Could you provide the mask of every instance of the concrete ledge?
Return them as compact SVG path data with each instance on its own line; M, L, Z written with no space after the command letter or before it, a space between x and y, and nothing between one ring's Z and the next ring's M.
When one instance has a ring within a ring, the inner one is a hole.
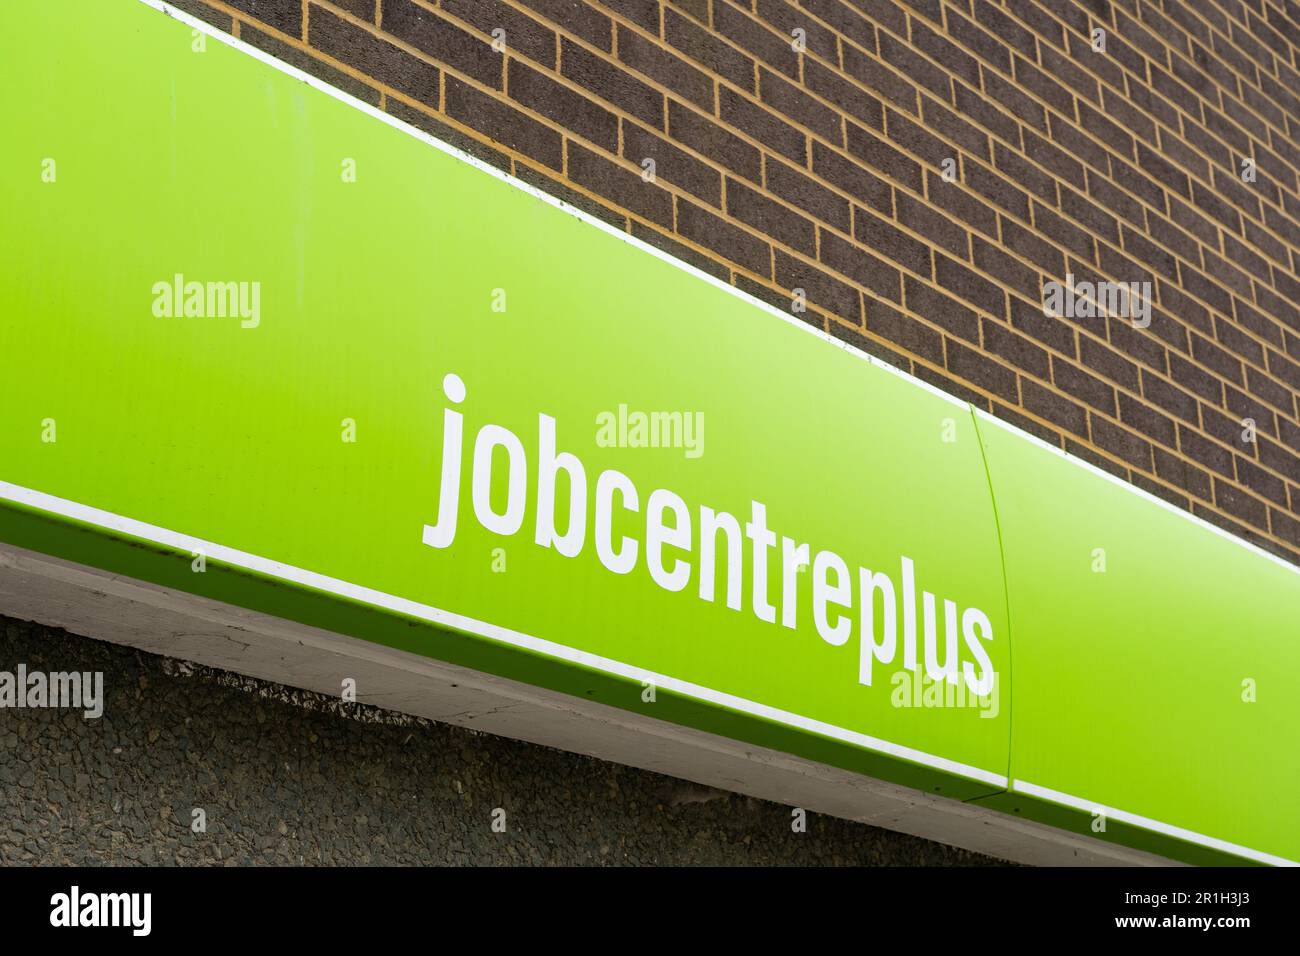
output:
M0 544L0 614L44 623L95 638L336 697L345 678L356 680L359 702L690 780L708 786L893 830L1017 862L1040 865L1173 865L1173 861L1015 818L968 803L935 796L629 712L442 663L334 633Z

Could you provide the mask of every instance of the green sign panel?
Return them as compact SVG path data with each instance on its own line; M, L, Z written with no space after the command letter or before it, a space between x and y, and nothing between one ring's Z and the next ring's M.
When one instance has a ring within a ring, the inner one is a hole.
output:
M0 540L954 797L1189 859L1300 859L1300 828L1279 810L1300 782L1290 729L1300 716L1300 576L1267 558L974 414L968 406L824 339L819 333L368 110L262 61L134 0L84 5L6 4L0 12L0 72L9 106L8 148L0 155ZM1114 823L1101 833L1089 825L1098 809Z

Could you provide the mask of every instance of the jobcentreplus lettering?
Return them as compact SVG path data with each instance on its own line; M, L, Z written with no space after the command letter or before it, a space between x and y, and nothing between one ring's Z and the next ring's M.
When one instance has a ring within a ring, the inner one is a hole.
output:
M909 556L899 555L898 582L886 571L858 566L856 590L846 560L837 554L782 535L776 556L778 535L767 526L767 506L755 498L742 533L750 543L747 559L739 518L700 503L696 524L685 500L667 488L653 488L645 502L643 541L624 534L614 541L615 496L622 511L640 515L642 497L631 477L609 468L596 477L592 536L598 561L612 573L626 575L636 570L644 548L644 565L654 583L669 592L684 592L695 574L699 600L716 601L718 578L725 573L725 604L740 612L747 560L752 589L749 603L752 614L764 623L796 629L801 614L799 576L811 562L811 612L816 631L828 646L845 646L856 633L859 642L858 683L872 686L874 663L893 665L901 643L903 667L915 673L923 662L926 677L955 684L964 679L969 692L983 697L993 689L996 678L985 643L995 639L989 616L976 606L961 609L955 600L943 599L943 642L939 643L938 598L929 589L918 592L917 567ZM536 452L535 544L576 559L587 544L588 484L586 468L575 454L557 451L556 419L539 412ZM470 486L474 517L486 530L502 536L513 536L522 529L528 491L528 457L519 437L501 425L484 424L474 438ZM455 541L463 477L463 415L453 407L466 401L466 385L452 372L444 377L443 390L450 404L444 410L444 431L437 523L424 525L422 541L443 550ZM505 452L507 493L504 511L495 511L491 499L494 453L499 448ZM556 478L564 471L569 487L568 528L556 529ZM780 579L778 601L770 600L769 576ZM918 629L924 638L922 660L918 660ZM769 575L769 562L775 557L776 569Z

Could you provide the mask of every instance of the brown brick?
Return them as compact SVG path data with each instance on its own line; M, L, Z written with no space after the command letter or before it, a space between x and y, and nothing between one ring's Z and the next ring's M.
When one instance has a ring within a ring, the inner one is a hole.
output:
M816 248L816 228L812 222L794 213L787 207L757 192L734 179L728 178L726 185L726 209L733 217L753 227L761 233L771 237L806 255L815 256Z
M875 250L913 272L925 276L930 276L930 251L928 246L905 233L889 222L861 208L854 215L854 235L857 241Z
M974 51L980 58L994 66L1004 73L1011 73L1011 51L1003 40L974 21L963 16L950 7L947 10L947 31L964 46ZM978 0L976 6L988 6L982 0Z
M1084 437L1088 436L1087 413L1082 406L1028 379L1021 379L1021 391L1024 407L1031 412L1049 421L1074 434Z
M721 207L721 173L691 156L663 138L628 121L622 121L623 156L639 169L645 170L644 160L654 160L656 177L685 190L716 207Z
M1243 382L1243 373L1240 361L1205 337L1192 332L1191 338L1192 352L1196 359L1216 372L1219 376L1233 382L1239 383Z
M969 86L980 87L980 70L976 59L952 42L919 20L912 20L911 42L916 48L936 62L942 65L945 72L961 78ZM882 43L882 54L885 47Z
M420 7L411 0L386 0L383 13L383 30L435 59L485 85L498 89L502 89L502 65L503 55L492 50L491 46L426 8ZM312 27L314 33L315 21L313 16Z
M847 149L851 154L863 160L870 166L916 192L922 191L921 166L881 138L853 124L848 125Z
M883 260L835 234L823 231L821 235L820 262L851 279L877 295L897 302L901 300L902 290L899 270Z
M1108 346L1088 337L1080 337L1080 356L1085 365L1110 381L1134 391L1139 389L1138 369L1136 365Z
M1272 441L1264 436L1259 436L1258 445L1260 460L1262 464L1280 473L1293 482L1300 482L1300 456L1289 449Z
M1048 353L1025 337L1012 330L1002 323L985 318L981 320L983 346L986 351L999 356L1011 364L1042 380L1047 380L1050 376L1050 362Z
M768 70L760 69L759 92L761 101L786 117L810 130L834 145L843 145L843 126L840 114L812 97L795 85Z
M1263 527L1267 527L1267 510L1265 504L1247 492L1218 478L1214 478L1214 498L1216 504L1230 514L1254 525Z
M914 364L913 374L919 379L928 383L954 397L986 411L990 411L992 403L985 395L971 388L961 380L949 375L944 371L938 371L918 362Z
M929 171L927 178L927 190L931 201L974 229L992 238L996 238L998 217L995 211L958 184L944 182L941 176Z
M664 9L664 36L668 43L702 66L744 90L753 91L756 83L755 66L753 59L726 43L722 39L670 7Z
M1045 443L1059 448L1062 443L1062 437L1059 429L1045 425L1037 420L1030 417L1019 409L1012 408L1004 403L993 401L992 413L998 418L1038 438ZM1024 387L1023 379L1021 388L1023 393Z
M1008 11L1024 22L1039 36L1060 48L1064 44L1065 31L1060 23L1032 0L1005 0L1004 5ZM1064 5L1053 5L1059 10Z
M571 33L607 52L612 51L612 22L609 17L598 11L583 0L511 0L537 12L547 19Z
M672 196L661 187L644 181L641 175L570 140L567 147L567 171L569 178L590 190L661 226L671 228L673 223Z
M1116 90L1124 91L1126 84L1124 71L1118 61L1125 48L1123 42L1114 36L1114 31L1107 27L1107 49L1105 53L1093 53L1088 25L1084 30L1087 37L1075 33L1068 36L1068 55L1076 64L1102 81L1101 95L1103 104L1108 110L1114 98L1107 95ZM1125 127L1136 130L1141 127L1124 122ZM1145 66L1139 66L1139 75L1145 74ZM1154 138L1154 125L1150 133Z
M990 140L987 134L970 123L960 118L951 110L928 97L923 97L923 119L927 125L958 145L960 148L986 162L991 160Z
M703 254L672 237L634 219L631 226L633 236L678 259L689 264L703 272L725 281L729 278L731 272L729 268L710 256Z
M1240 450L1249 448L1249 443L1245 441L1244 423L1236 418L1208 405L1201 404L1202 429L1208 436L1233 449Z
M917 112L918 93L914 85L896 71L879 60L847 45L843 50L843 66L845 71L874 93L878 94L886 101L913 114Z
M828 189L806 173L769 157L766 163L766 185L768 190L817 219L847 234L851 229L850 203L847 199ZM821 144L815 144L814 152Z
M1064 281L1066 269L1064 254L1045 240L1036 232L1026 228L1002 216L1002 239L1006 247L1039 266L1049 279L1055 281Z
M1000 318L1004 316L1006 311L1006 295L999 287L949 257L935 253L935 278L939 285L985 312Z
M1204 500L1210 500L1212 496L1211 476L1207 472L1193 464L1181 455L1168 452L1158 447L1153 447L1155 472L1161 478Z
M761 161L759 150L711 120L675 101L669 100L668 127L671 137L738 174L756 183L761 180Z
M879 130L883 129L883 106L879 98L872 95L837 72L825 67L813 60L807 58L804 62L804 81L809 89L833 103L846 113L865 123L870 127Z
M200 20L211 25L224 32L233 33L233 19L231 15L211 8L202 0L175 0L170 5ZM241 35L244 29L241 25Z
M1238 454L1235 460L1239 482L1252 492L1266 498L1284 507L1288 507L1288 499L1286 482L1270 472L1265 470L1249 459Z
M984 91L1010 113L1025 123L1043 132L1048 130L1047 113L1043 106L1014 82L983 69Z
M434 107L438 107L439 69L326 10L313 7L311 13L310 37L312 46L340 61L373 77L381 83L410 97Z
M905 280L905 301L909 309L952 334L978 345L980 341L979 318L975 312L944 294L908 275Z
M1174 254L1189 262L1196 261L1200 254L1200 248L1194 237L1185 232L1153 211L1147 211L1147 232L1155 243L1164 247Z
M1010 317L1012 326L1068 357L1073 358L1077 355L1076 328L1072 323L1066 320L1045 314L1041 302L1030 302L1016 296L1010 296Z
M1054 109L1068 117L1073 117L1075 113L1073 92L1035 66L1019 56L1014 56L1014 76L1017 82L1043 100Z
M1125 128L1111 120L1103 113L1081 102L1079 106L1079 124L1086 130L1126 158L1132 158L1134 154L1134 137Z
M1208 188L1195 181L1192 185L1192 197L1194 204L1212 218L1237 233L1241 232L1241 218L1239 213Z
M612 104L653 127L664 128L665 97L662 93L637 79L615 64L564 38L561 44L561 71L563 75L595 96Z
M1068 188L1063 187L1060 192L1060 210L1073 221L1098 237L1112 244L1119 244L1119 226L1112 215L1086 197Z
M1182 387L1215 404L1221 404L1224 399L1224 386L1222 381L1200 367L1191 363L1176 353L1169 353L1170 377Z
M554 32L501 0L442 0L441 9L489 35L497 28L506 30L506 49L526 57L549 69L556 67L556 38ZM385 27L387 27L387 9L385 15Z
M1025 151L1030 160L1042 167L1055 176L1079 189L1086 188L1084 168L1075 158L1049 140L1026 129L1023 133ZM1054 197L1044 197L1050 202L1055 202Z
M866 326L869 331L902 347L912 354L918 355L932 363L940 366L944 365L943 338L940 333L906 314L876 299L872 299L868 304L866 312Z
M919 54L910 44L883 33L878 33L878 47L881 59L892 67L899 75L907 78L910 83L918 84L934 95L946 101L952 101L952 82L947 72L931 63Z
M623 213L569 186L567 181L559 179L523 163L516 163L514 173L517 178L532 185L541 191L553 196L599 220L605 222L621 232L626 230L628 219Z
M1054 115L1049 118L1050 135L1054 143L1070 155L1101 172L1108 172L1114 156L1069 120Z
M617 150L618 120L616 116L589 99L517 60L510 60L508 64L508 91L512 99L573 131L610 152Z
M789 290L804 288L808 301L852 324L859 324L861 320L860 294L853 287L806 262L777 249L775 255L777 282Z
M1291 544L1300 547L1300 522L1290 515L1275 508L1270 508L1271 527L1274 533L1283 538Z
M1106 321L1108 336L1112 344L1122 353L1135 359L1162 374L1168 374L1168 351L1161 341L1147 330L1136 327L1131 319L1120 317L1108 317Z
M728 0L718 0L713 6L713 30L728 38L758 59L792 79L797 80L799 76L799 56L793 50L790 42L776 35L748 12L741 9Z
M814 141L812 145L813 171L816 176L859 199L872 208L887 214L892 213L892 186L852 160L819 142Z
M1179 276L1179 270L1176 260L1163 248L1150 241L1146 236L1125 225L1121 227L1121 239L1124 250L1138 260L1150 266L1159 274L1171 280L1176 280ZM1230 306L1225 298L1222 305L1226 311ZM1185 281L1188 273L1183 271ZM1121 276L1121 281L1130 281Z
M808 12L863 48L872 50L876 48L876 28L855 10L838 0L801 0L800 5Z
M1219 474L1231 478L1235 477L1232 454L1221 446L1213 442L1186 426L1180 424L1178 428L1180 449L1193 460Z
M977 89L971 88L961 84L954 84L954 105L958 114L1006 142L1018 148L1020 144L1019 122ZM981 153L981 158L988 161L990 157Z
M997 169L1011 180L1046 203L1053 205L1057 204L1057 188L1054 180L1048 175L1017 154L996 143L994 143L994 163Z
M713 250L734 262L761 276L771 277L771 247L763 240L684 199L677 197L677 226L679 234L688 239Z
M900 192L895 199L898 221L931 242L947 250L954 255L964 259L970 258L968 233L963 227L949 219L929 204Z
M1019 398L1016 373L978 351L964 346L958 340L949 338L945 342L948 369L956 375L977 384L982 388L1011 402L1017 402Z
M1123 423L1140 432L1152 440L1171 448L1177 448L1177 432L1175 423L1143 401L1121 392L1118 397L1120 418Z
M1116 401L1114 388L1101 379L1061 359L1057 356L1052 356L1053 382L1062 390L1087 404L1093 408L1112 416L1116 414Z
M709 76L658 44L620 25L616 25L618 55L620 60L630 68L657 81L670 89L676 94L711 113L714 103L714 81Z
M977 21L1016 50L1025 56L1036 57L1036 40L1032 32L1010 16L991 0L973 0L973 13Z
M660 5L659 0L596 0L600 5L605 7L627 20L654 34L659 34L659 17Z
M967 186L987 199L1021 219L1029 220L1029 198L1025 192L1006 178L993 171L974 163L967 163L963 173L963 180Z
M228 6L247 14L264 24L292 37L300 38L302 34L302 3L298 0L225 0ZM310 13L312 28L314 33L317 13L324 12L313 6Z
M783 121L762 105L754 103L729 89L724 88L719 91L720 118L726 123L744 132L774 151L802 165L807 162L807 136Z
M508 173L512 170L512 160L510 156L475 139L421 110L417 109L394 97L388 97L384 105L387 113L476 158ZM533 158L550 164L545 156L534 156ZM558 150L550 158L555 160L558 169ZM241 36L245 36L248 28L241 28Z
M973 262L977 269L1000 280L1011 289L1030 299L1038 297L1041 292L1041 282L1038 272L1007 253L1001 246L986 241L977 236L972 239Z
M886 108L886 128L889 138L907 150L919 156L933 167L940 168L944 160L956 157L957 151L950 145L930 133L920 125L907 118L896 110Z
M240 38L245 42L355 97L372 105L378 105L380 98L378 90L327 64L317 57L308 54L247 23L241 23ZM392 99L390 103L399 101Z
M817 309L805 302L803 310L796 310L794 301L790 293L783 289L775 288L767 282L756 281L738 271L732 278L732 284L749 295L771 306L778 311L814 328L825 331L826 321L824 312Z
M793 37L794 29L803 29L808 51L823 59L833 63L838 62L838 38L835 32L820 24L807 13L786 0L758 0L754 11L760 19L769 24L783 37ZM866 46L874 50L874 34L870 34Z
M1152 461L1152 448L1150 442L1125 428L1103 417L1093 414L1090 418L1092 440L1097 446L1118 457L1132 466L1149 472L1153 470Z

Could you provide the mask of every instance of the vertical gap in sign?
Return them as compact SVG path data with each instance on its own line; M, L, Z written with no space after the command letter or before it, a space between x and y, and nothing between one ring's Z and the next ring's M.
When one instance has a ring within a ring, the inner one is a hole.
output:
M1006 780L1004 792L1009 792L1012 782L1012 701L1011 697L1012 679L1012 658L1010 624L1011 620L1006 558L996 498L987 453L979 424L979 415L975 407L968 403L968 407L985 474L994 520L1004 593L1004 626L1007 649L1005 653L1005 679L995 671L995 689L1001 698L999 708L1005 707L1007 716L1007 763L1004 775Z

